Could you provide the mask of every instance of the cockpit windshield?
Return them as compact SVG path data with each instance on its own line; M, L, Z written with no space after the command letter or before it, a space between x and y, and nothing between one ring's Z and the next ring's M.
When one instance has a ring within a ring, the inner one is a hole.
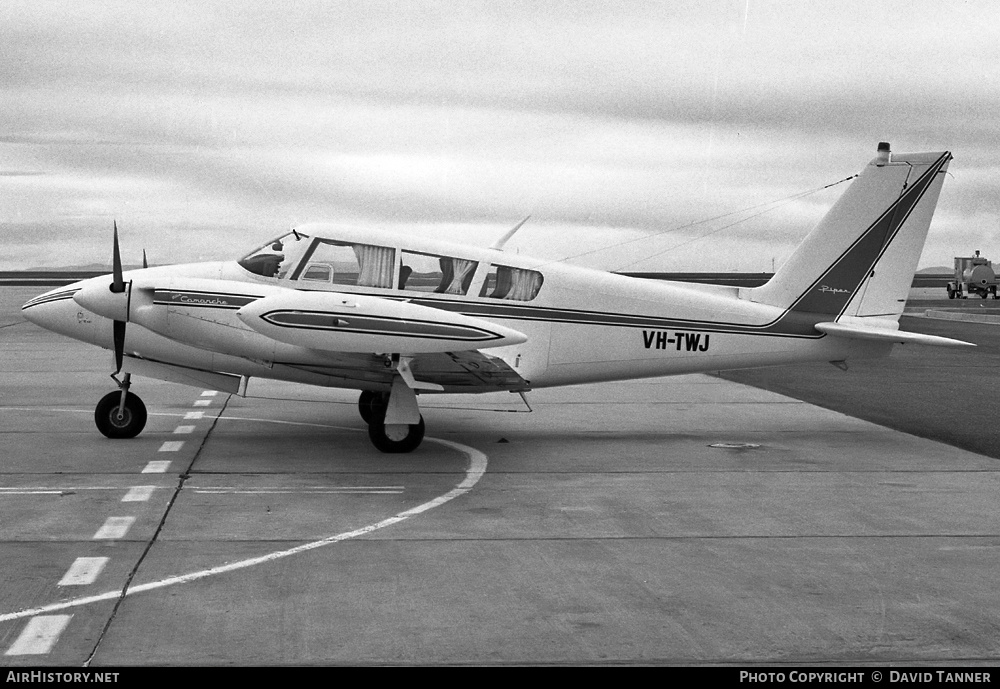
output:
M309 237L292 229L292 231L269 242L242 258L239 263L244 269L261 276L281 279L285 277L290 269L294 266L309 247Z

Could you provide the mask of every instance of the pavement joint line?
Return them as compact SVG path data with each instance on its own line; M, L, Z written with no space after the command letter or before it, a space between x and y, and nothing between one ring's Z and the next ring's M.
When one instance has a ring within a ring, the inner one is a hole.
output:
M69 408L38 406L29 407L21 406L8 406L0 405L0 410L9 411L40 412L38 411L64 413L85 414L89 415L93 414L93 408ZM151 417L155 416L168 417L177 417L188 418L186 414L175 412L148 412L147 415ZM206 412L187 412L204 414ZM193 418L205 418L203 417L190 417Z
M227 396L224 400L218 415L212 419L211 424L195 450L186 469L178 475L176 485L165 507L153 532L139 556L130 570L120 591L113 592L114 605L84 664L87 668L97 653L114 620L125 598L129 593L132 582L158 538L175 503L182 491L193 467L216 425L218 419L225 411L231 396ZM183 440L178 444L183 446Z
M351 488L347 487L338 489L334 488L328 489L299 490L295 489L231 489L206 488L192 489L197 494L222 495L230 494L239 495L284 495L288 494L315 495L349 494L354 495L364 494L379 495L398 495L405 491L401 488L387 487L383 488Z
M130 488L126 495L122 498L121 502L144 502L149 500L156 488L155 486L145 485L138 485Z
M363 430L356 427L341 426L330 424L324 424L307 422L287 421L274 419L228 416L224 417L220 416L215 421L245 421L259 423L270 423L284 425L303 426L360 432Z

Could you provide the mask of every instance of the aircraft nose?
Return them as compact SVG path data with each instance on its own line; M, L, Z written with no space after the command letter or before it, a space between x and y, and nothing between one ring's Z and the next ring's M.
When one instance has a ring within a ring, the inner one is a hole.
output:
M78 339L90 340L96 317L80 308L72 298L81 287L80 282L70 285L53 289L30 300L21 307L22 315L29 321L43 328Z
M54 313L60 309L53 308L53 305L67 302L72 303L73 294L80 289L78 285L71 285L53 289L30 300L21 307L22 315L31 322L44 327Z

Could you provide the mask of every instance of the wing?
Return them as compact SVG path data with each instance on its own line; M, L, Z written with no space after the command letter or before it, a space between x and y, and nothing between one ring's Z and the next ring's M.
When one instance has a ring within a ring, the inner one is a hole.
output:
M476 350L467 351L419 354L413 356L410 367L417 382L441 385L444 393L465 393L503 391L526 391L530 389L528 382L523 378L501 358ZM274 371L280 374L282 369L292 369L326 377L325 385L343 387L389 391L395 373L385 366L384 356L349 354L331 354L329 364L321 366L306 366L274 363Z

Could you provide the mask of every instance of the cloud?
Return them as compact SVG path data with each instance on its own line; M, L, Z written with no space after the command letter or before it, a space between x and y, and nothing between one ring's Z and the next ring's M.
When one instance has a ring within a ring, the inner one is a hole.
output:
M141 7L129 2L12 2L0 6L0 39L5 45L1 148L6 172L0 173L0 220L43 225L54 239L42 253L52 262L105 251L75 230L80 223L103 228L115 217L163 256L223 258L301 221L317 219L453 231L458 239L500 231L530 213L536 227L607 241L658 232L821 187L858 171L882 139L901 149L952 149L957 154L940 209L941 237L961 238L963 222L984 222L995 209L998 137L992 115L1000 104L1000 85L990 76L1000 57L1000 11L990 3L635 3L421 2L174 3ZM711 252L695 245L721 240L754 267L788 251L837 195L813 196L657 256L664 265L683 259L696 264ZM534 249L557 254L559 246L537 241ZM935 252L946 252L946 239L934 239ZM605 265L629 258L609 253Z

